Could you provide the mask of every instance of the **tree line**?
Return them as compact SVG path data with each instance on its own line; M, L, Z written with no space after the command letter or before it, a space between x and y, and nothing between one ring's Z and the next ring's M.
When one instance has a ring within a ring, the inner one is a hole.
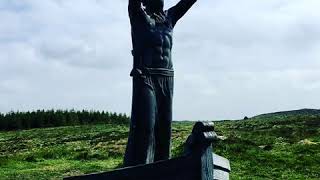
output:
M93 124L105 123L128 124L129 122L129 117L125 114L112 112L102 111L90 111L84 110L80 111L70 110L36 110L38 111L16 112L12 111L4 114L0 112L0 130L15 130L36 128L53 127L74 125Z

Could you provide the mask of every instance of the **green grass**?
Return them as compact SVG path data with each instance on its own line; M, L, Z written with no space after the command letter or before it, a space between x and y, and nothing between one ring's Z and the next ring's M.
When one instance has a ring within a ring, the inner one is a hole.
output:
M77 175L95 172L111 170L121 166L122 158L124 154L128 132L127 126L121 125L105 124L107 125L90 125L52 128L5 132L0 132L0 179L60 179L66 176ZM218 134L226 138L215 143L214 151L230 160L232 170L231 179L320 179L320 116L298 115L281 117L278 114L276 118L266 118L262 116L244 121L231 121L217 122L215 128ZM183 150L183 144L193 127L193 123L187 122L175 122L173 126L173 133L172 152L173 156L178 156Z

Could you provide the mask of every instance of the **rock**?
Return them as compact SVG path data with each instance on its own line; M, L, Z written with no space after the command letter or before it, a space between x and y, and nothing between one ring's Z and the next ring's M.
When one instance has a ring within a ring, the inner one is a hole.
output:
M305 139L300 141L299 140L298 144L309 145L314 145L318 144L318 143L310 141L309 139Z
M272 146L270 145L262 145L258 147L260 148L267 151L272 150Z
M228 138L224 136L218 136L216 137L220 140L226 140Z

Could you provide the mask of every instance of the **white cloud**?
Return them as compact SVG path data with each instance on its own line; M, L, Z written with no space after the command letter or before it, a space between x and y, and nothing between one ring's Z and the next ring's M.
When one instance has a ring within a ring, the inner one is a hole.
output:
M308 107L319 108L320 69L320 24L318 20L320 16L318 9L320 2L316 0L303 1L297 0L245 0L241 1L229 0L199 1L178 24L174 33L173 59L176 71L175 86L174 113L175 119L208 119L241 118L245 115L251 116L259 113ZM127 12L127 1L93 0L2 0L0 6L0 111L37 109L42 108L74 108L103 109L130 113L131 95L131 81L129 74L132 63L130 52L131 47L130 28ZM178 1L168 1L167 8Z

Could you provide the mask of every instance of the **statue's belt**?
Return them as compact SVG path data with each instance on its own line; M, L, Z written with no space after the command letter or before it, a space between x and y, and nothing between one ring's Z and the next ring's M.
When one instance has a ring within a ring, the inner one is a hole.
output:
M133 68L130 74L130 76L135 77L139 77L151 75L155 75L170 76L174 76L174 71L173 69L159 68Z

